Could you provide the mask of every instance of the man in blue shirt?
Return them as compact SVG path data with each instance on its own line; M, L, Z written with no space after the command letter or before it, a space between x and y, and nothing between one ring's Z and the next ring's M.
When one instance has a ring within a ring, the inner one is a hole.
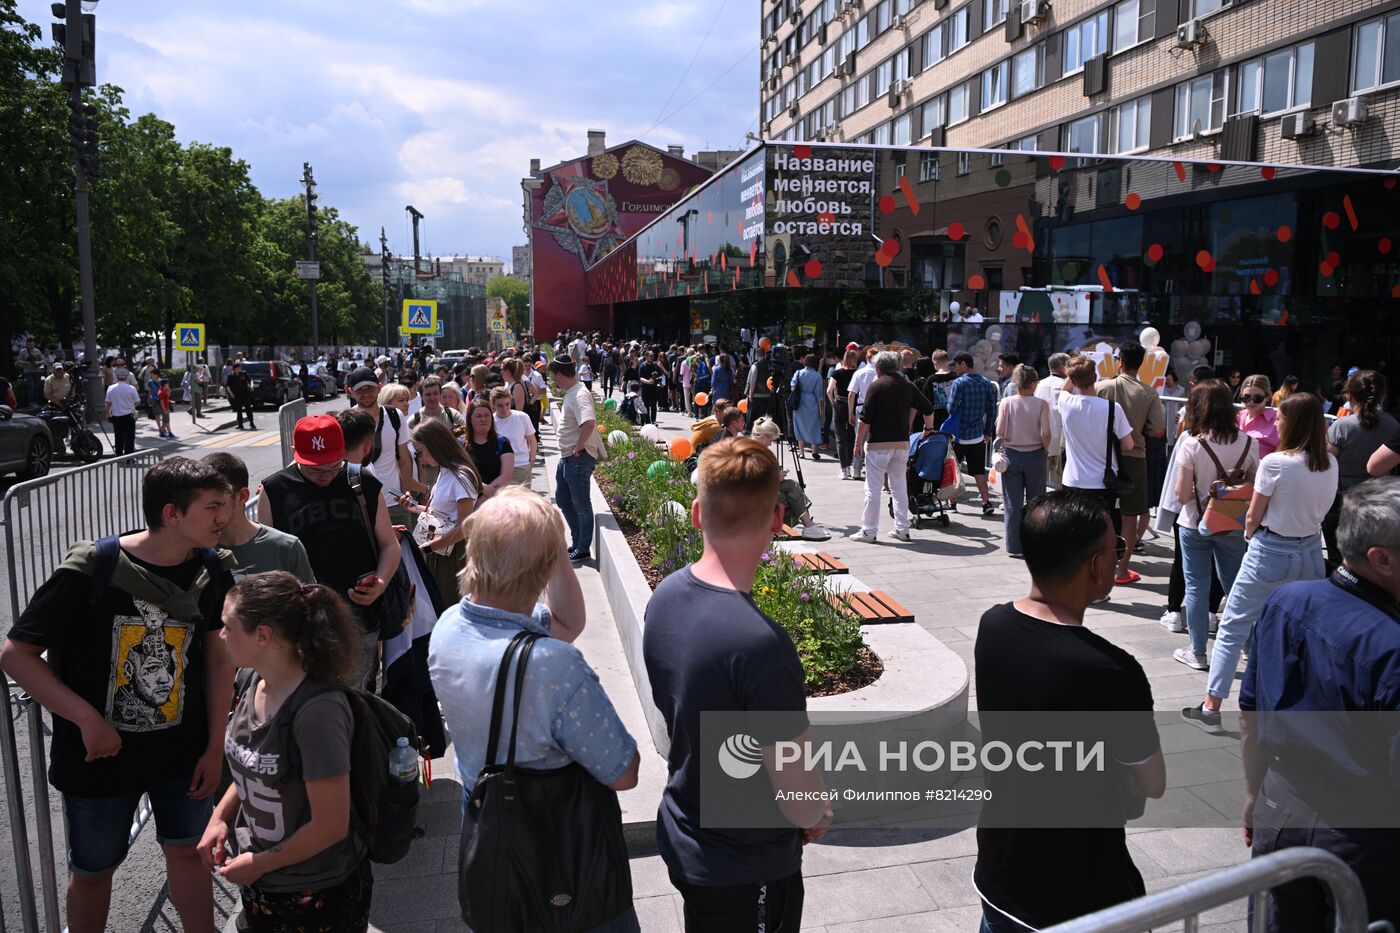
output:
M948 400L949 418L945 428L956 435L955 447L957 455L965 464L965 471L973 476L981 496L983 515L992 514L986 467L986 445L995 434L996 417L999 391L996 385L974 371L975 362L970 353L962 352L954 356L953 367L957 377L950 386Z
M1400 766L1400 734L1394 713L1400 710L1400 478L1386 477L1359 484L1345 497L1337 536L1344 561L1331 579L1290 583L1274 592L1256 624L1240 696L1242 741L1248 793L1243 816L1245 841L1257 856L1295 846L1314 846L1333 852L1358 874L1365 892L1370 919L1400 924ZM1324 887L1308 879L1271 889L1269 931L1312 931L1326 928L1330 909ZM1317 711L1364 711L1369 715L1329 716Z

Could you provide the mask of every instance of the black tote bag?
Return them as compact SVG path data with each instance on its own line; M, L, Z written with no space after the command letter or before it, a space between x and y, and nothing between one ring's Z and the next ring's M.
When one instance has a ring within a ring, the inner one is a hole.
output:
M616 792L598 782L576 762L559 769L537 770L515 766L516 733L525 672L533 645L542 635L522 631L509 642L497 673L486 759L465 812L458 873L458 891L463 921L477 933L581 933L619 915L633 905L630 872ZM504 766L496 763L511 659L519 655L513 686L514 709Z

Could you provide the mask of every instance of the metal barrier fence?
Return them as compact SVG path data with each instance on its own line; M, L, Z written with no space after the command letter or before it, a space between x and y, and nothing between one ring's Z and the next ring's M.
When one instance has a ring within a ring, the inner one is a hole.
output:
M1184 921L1184 933L1197 933L1200 915L1205 910L1245 898L1250 901L1252 933L1262 933L1267 927L1269 890L1300 878L1312 878L1322 883L1330 894L1334 908L1333 933L1367 933L1368 919L1365 895L1356 874L1339 857L1319 848L1300 847L1278 851L1216 872L1205 877L1054 926L1044 933L1138 933ZM1375 932L1392 928L1388 923L1375 926Z
M280 407L278 413L281 451L281 466L285 467L292 462L293 452L293 433L295 425L299 420L307 415L307 404L305 398L301 397L287 402Z
M146 450L18 484L6 492L3 502L7 567L12 619L18 619L22 609L63 560L72 542L92 539L145 527L141 506L141 486L144 475L160 458L158 451ZM61 929L58 908L54 842L46 772L42 708L27 694L12 700L10 691L19 689L7 680L6 689L0 692L0 759L3 769L21 918L25 933L40 933L15 728L16 704L28 723L31 773L45 928L56 933ZM149 816L149 805L145 801L130 831L133 839ZM0 932L5 925L0 913Z

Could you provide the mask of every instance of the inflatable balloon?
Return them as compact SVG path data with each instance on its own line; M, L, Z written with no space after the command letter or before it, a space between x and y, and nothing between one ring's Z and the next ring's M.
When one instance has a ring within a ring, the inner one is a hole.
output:
M1189 341L1183 338L1178 338L1171 342L1170 351L1173 356L1184 356L1188 355Z
M1161 339L1159 331L1156 328L1148 326L1142 330L1139 337L1139 341L1144 348L1148 350L1153 350L1160 346Z
M746 414L748 411L748 403L747 399L740 399L738 402L736 407L742 412Z
M698 468L691 471L689 479L692 485L697 485L698 481Z
M648 477L655 478L660 478L666 475L670 469L670 462L663 460L658 460L651 463L647 470Z
M709 397L707 393L703 392L697 392L694 397L694 401L697 406L703 407L709 403Z
M1003 332L1001 327L995 325L988 328L986 332L986 338L994 343L999 344L1003 337Z
M690 513L681 503L671 500L662 503L658 510L658 515L663 521L667 519L673 519L688 520Z
M958 315L961 309L961 305L957 300L950 302L949 309L952 315Z
M639 433L645 440L654 441L658 439L660 435L660 430L655 424L647 424L642 426Z
M1200 339L1190 341L1188 353L1194 358L1204 358L1208 350L1209 345L1207 341Z
M1201 326L1197 321L1193 320L1187 322L1184 327L1184 335L1188 341L1193 341L1198 339L1201 335Z
M677 437L671 439L669 443L669 452L672 459L678 461L684 461L693 453L693 446L689 438L683 437Z
M604 401L604 408L609 411L615 411L617 407L617 402L614 398L609 398Z
M619 430L615 430L608 435L608 442L614 445L622 445L627 443L629 439L628 435L625 431Z
M760 339L759 344L759 349L766 353L771 349L772 342L769 338L765 337Z
M987 339L982 339L977 341L972 345L971 352L974 357L984 357L993 352L993 345Z
M1190 358L1185 355L1177 355L1172 357L1172 369L1177 375L1179 381L1183 383L1189 382L1192 372L1192 367Z

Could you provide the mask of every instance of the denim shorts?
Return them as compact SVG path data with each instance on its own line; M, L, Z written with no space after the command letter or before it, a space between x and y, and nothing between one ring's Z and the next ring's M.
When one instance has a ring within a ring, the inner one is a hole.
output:
M86 876L103 876L115 870L127 856L129 832L140 801L141 792L112 797L88 798L65 794L63 798L69 847L68 866L74 874ZM181 775L154 780L145 789L153 807L157 841L163 846L195 846L202 836L211 817L216 794L196 801L187 794L194 776L192 771Z

